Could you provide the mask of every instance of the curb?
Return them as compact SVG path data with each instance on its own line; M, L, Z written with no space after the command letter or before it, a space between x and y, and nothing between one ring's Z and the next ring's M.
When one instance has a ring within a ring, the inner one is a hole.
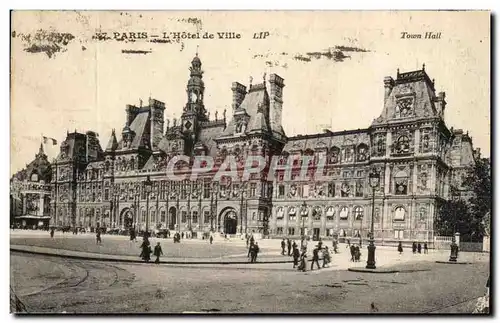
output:
M473 264L472 262L464 262L456 261L458 262L442 261L435 261L436 263L445 264L453 264L458 265L456 264L460 265Z
M28 254L32 254L72 259L83 260L103 261L125 263L137 263L144 264L148 263L155 264L155 261L146 262L142 260L123 259L113 258L99 257L95 257L72 255L64 255L46 252L31 251L22 249L10 248L10 252L16 252ZM293 261L262 261L253 263L249 262L237 261L232 262L230 261L191 261L193 262L185 261L160 261L159 265L160 264L167 264L204 265L226 265L259 264L293 264Z
M348 271L354 272L369 273L377 273L381 274L392 273L397 273L400 271L398 270L386 269L380 268L382 269L368 269L360 267L359 268L353 267L349 268L348 267Z

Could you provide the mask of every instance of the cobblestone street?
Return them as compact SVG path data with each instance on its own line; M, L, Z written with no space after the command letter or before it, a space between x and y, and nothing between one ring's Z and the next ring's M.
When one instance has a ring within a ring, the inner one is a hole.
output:
M348 272L347 267L365 267L366 257L359 263L349 262L346 246L341 246L339 255L332 255L332 267L303 273L294 270L289 263L230 264L172 265L110 263L105 261L79 260L48 256L11 253L11 283L16 294L31 312L95 312L99 313L120 312L232 312L236 313L263 312L297 312L368 313L374 311L371 307L372 302L378 312L405 313L463 312L471 314L477 298L484 294L484 287L489 271L489 254L460 253L461 261L466 259L472 263L461 265L437 264L435 260L447 260L447 251L432 251L427 255L413 255L408 249L400 256L393 248L377 247L377 260L383 268L400 270L392 274ZM70 236L58 236L54 240L34 234L28 236L14 233L11 238L12 245L39 245L48 250L63 246L69 249L81 249L89 254L120 249L123 256L138 259L136 244L128 242L126 237L104 236L103 246L96 246L92 235ZM245 242L217 240L211 247L206 241L190 240L175 245L169 240L161 240L168 258L195 261L197 255L219 259L224 252L224 259L236 260L245 259ZM290 259L280 255L279 240L263 240L259 242L266 257L261 257L261 262L277 259ZM185 251L190 256L178 258L176 253ZM130 249L117 247L130 245Z

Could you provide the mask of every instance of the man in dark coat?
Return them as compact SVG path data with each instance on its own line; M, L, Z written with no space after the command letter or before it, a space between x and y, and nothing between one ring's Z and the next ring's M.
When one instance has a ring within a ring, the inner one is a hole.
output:
M284 238L281 242L282 253L280 254L285 255L285 251L286 243Z
M297 268L295 267L298 266L298 262L300 257L300 252L297 247L296 244L293 248L293 253L292 251L293 259L294 263L293 268Z
M319 248L317 245L316 248L313 249L313 257L311 265L311 269L312 271L315 263L316 263L319 270L321 268L319 264Z
M287 239L287 246L288 252L288 256L291 256L292 254L292 244L290 239Z
M298 247L295 240L294 240L292 244L292 250L296 248L298 248Z
M140 256L144 261L148 262L150 261L151 249L150 243L147 237L148 236L144 236L143 241L141 245L141 249L142 249Z
M424 254L428 254L428 247L427 242L424 242Z
M213 242L213 237L211 234L209 239L210 243L211 245Z
M54 236L54 229L52 228L50 232L50 237L53 238Z
M97 230L96 237L96 244L102 244L101 235L101 230Z
M163 255L162 249L160 243L161 242L158 242L154 249L154 253L153 253L156 258L155 263L159 263L160 261L160 255Z
M250 247L250 249L251 263L255 263L256 261L259 250L258 244L256 243Z
M403 242L399 241L397 251L398 249L398 251L401 255L403 251L402 243Z
M420 242L417 244L417 250L419 254L421 254L422 246Z

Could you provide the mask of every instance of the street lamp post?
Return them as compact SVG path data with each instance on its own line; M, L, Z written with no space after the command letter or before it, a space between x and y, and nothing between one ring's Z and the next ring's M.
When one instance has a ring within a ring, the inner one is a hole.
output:
M240 192L241 197L240 206L240 216L241 220L240 229L240 234L244 233L243 232L243 212L244 196L246 192L246 183L241 183ZM245 217L245 234L247 230L246 225L246 214Z
M458 257L458 246L455 239L456 228L457 218L457 207L456 203L458 199L458 195L457 195L455 190L452 190L453 212L454 223L453 224L452 241L450 247L450 254L449 261L452 262L456 262Z
M150 181L150 176L148 175L145 182L144 183L144 187L146 194L146 229L145 233L146 237L149 237L149 196L152 190L152 186L153 184L151 180Z
M305 231L304 222L307 212L307 205L305 201L304 200L301 206L301 212L302 224L302 228L301 232L303 240L305 237Z
M380 173L373 169L369 176L369 184L372 189L372 202L371 225L371 231L369 243L368 248L367 246L368 252L368 256L366 268L369 269L376 269L375 252L376 248L374 244L374 224L375 202L375 188L379 185L380 179Z

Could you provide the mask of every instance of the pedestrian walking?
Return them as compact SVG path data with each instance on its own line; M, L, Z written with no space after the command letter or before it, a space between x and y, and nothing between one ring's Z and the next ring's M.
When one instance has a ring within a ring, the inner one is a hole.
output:
M184 234L184 233L183 231L181 236L183 240L185 235Z
M286 243L284 238L281 242L282 253L280 254L285 255L285 251Z
M257 257L259 250L258 243L254 243L250 248L250 253L251 259L250 261L251 263L255 263L257 259Z
M158 242L154 249L154 253L153 253L156 258L155 263L160 263L160 255L163 255L162 249L160 243L161 242Z
M292 244L292 250L297 248L298 250L298 247L295 240L294 240ZM300 251L299 252L300 254Z
M144 261L148 262L150 261L151 249L150 243L146 235L143 237L143 241L140 248L142 249L140 256Z
M412 251L414 255L416 252L417 246L416 242L413 242L412 245Z
M403 242L399 241L397 249L400 254L401 255L403 251L402 243Z
M424 242L424 254L428 254L428 247L427 242Z
M211 245L212 243L213 245L213 237L211 234L209 240Z
M288 252L288 256L291 256L292 254L292 244L290 239L287 239L287 246Z
M355 247L354 245L350 245L349 250L350 248L351 260L353 262L355 262Z
M50 232L50 237L53 238L54 236L54 229L52 228Z
M298 266L298 270L300 270L304 272L306 272L307 253L307 249L306 248L302 248L302 251L300 255L300 265Z
M96 237L96 244L102 244L101 235L101 231L99 230L97 230Z
M317 245L316 248L313 249L313 257L311 265L311 269L312 271L315 263L316 263L319 270L321 268L319 264L319 249Z
M355 261L358 262L360 261L361 254L360 249L360 247L361 246L357 245L355 247Z
M299 265L300 252L296 246L294 247L293 248L293 253L292 251L293 259L293 264L294 262L293 268L297 268L295 267Z
M417 244L417 250L419 254L421 254L422 248L422 246L420 242Z
M335 240L333 240L333 249L335 254L338 254L338 242L335 238Z
M325 246L325 248L323 250L323 263L322 267L325 268L330 262L330 254L329 250L327 246Z

